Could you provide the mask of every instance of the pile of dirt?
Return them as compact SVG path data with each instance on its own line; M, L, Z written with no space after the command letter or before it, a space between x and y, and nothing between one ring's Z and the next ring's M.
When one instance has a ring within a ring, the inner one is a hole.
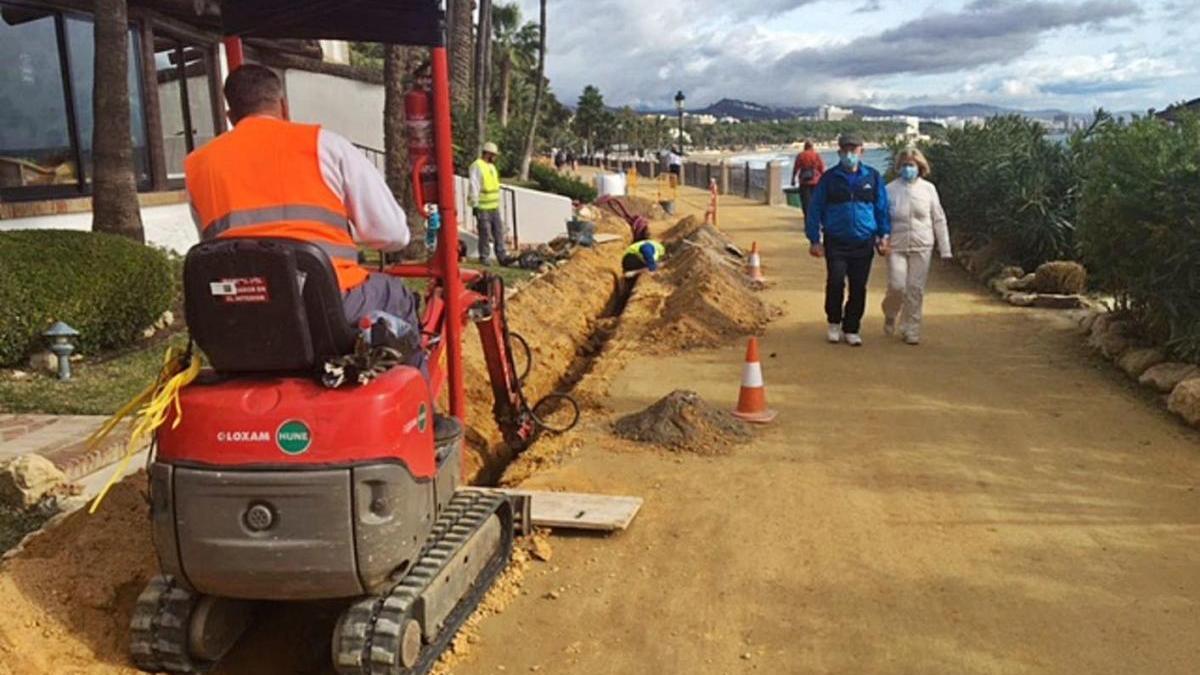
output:
M675 350L718 346L735 338L760 332L776 313L757 296L744 273L724 252L701 246L693 246L682 250L668 261L667 274L674 290L664 302L659 316L648 336L658 350Z
M748 442L752 437L746 425L728 412L706 403L696 392L677 389L640 412L624 416L616 421L614 428L616 435L625 439L667 447L674 450L706 455L726 454L732 451L732 446Z
M642 216L652 221L666 219L667 215L661 205L657 202L648 198L630 195L609 198L613 201L619 202L631 216ZM611 213L612 207L603 204L599 207Z
M157 567L150 539L145 473L136 474L113 487L95 516L79 510L30 540L20 553L7 559L0 568L0 659L0 673L135 673L127 660L128 620L137 597Z

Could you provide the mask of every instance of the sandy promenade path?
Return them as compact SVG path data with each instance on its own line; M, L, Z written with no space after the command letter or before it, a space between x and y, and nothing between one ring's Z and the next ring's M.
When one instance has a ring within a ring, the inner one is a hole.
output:
M610 537L555 536L552 562L534 568L519 599L480 626L481 642L454 673L798 673L1196 673L1200 653L1200 435L1190 431L1086 353L1067 321L1001 305L954 267L933 270L922 346L910 347L882 336L880 311L885 267L875 266L861 350L824 343L821 292L824 265L808 257L795 212L730 198L721 212L722 226L742 245L758 240L772 286L763 296L787 312L769 327L762 344L769 399L780 419L728 456L707 457L605 447L602 439L527 484L645 496L645 506L629 532ZM736 398L743 346L695 351L627 368L612 387L616 412L637 410L676 387L693 388L714 404L731 405ZM702 209L700 192L687 190L685 213Z

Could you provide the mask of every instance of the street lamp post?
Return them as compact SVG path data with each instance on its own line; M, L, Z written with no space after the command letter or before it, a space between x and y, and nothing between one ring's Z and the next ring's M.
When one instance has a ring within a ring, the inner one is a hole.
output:
M675 100L678 116L678 138L680 153L682 153L684 146L684 134L683 117L685 96L681 90L676 93Z

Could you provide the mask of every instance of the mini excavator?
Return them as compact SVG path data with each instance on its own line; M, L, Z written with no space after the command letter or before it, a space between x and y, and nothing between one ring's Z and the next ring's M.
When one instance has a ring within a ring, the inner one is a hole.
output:
M459 268L448 66L443 8L438 0L222 0L221 7L230 70L240 66L242 37L343 39L420 46L430 49L430 81L406 95L414 191L438 206L442 219L435 252L426 263L382 265L387 274L427 279L419 344L426 372L397 359L350 386L330 387L321 372L362 347L359 328L346 322L333 266L322 249L299 240L231 237L202 242L189 251L184 264L185 312L190 333L211 365L179 393L179 405L155 434L149 466L152 534L161 570L140 595L131 620L130 657L145 672L191 673L212 669L253 621L256 601L346 600L331 637L333 666L342 675L405 675L427 672L510 559L515 535L530 525L527 501L461 485L464 406L462 334L468 321L478 327L495 400L493 413L507 443L517 449L527 446L545 426L523 394L513 345L521 347L528 370L530 349L506 324L503 284L497 276Z

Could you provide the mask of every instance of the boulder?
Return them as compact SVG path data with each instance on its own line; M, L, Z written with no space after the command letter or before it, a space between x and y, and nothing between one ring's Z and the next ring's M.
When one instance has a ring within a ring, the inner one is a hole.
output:
M170 310L166 310L155 323L155 327L158 329L164 329L173 324L175 320L174 313Z
M1022 277L1009 279L1007 282L1007 290L1026 292L1033 290L1036 282L1036 275L1031 273Z
M1094 311L1090 311L1083 315L1079 320L1079 326L1084 333L1090 333L1092 326L1101 314L1100 312Z
M1181 416L1191 425L1195 427L1200 427L1200 377L1194 377L1183 381L1174 387L1168 399L1168 406L1169 410Z
M1012 305L1020 307L1029 307L1034 305L1037 296L1029 293L1015 292L1005 294L1004 299Z
M1170 393L1183 381L1200 376L1200 367L1191 364L1175 362L1166 362L1149 367L1138 379L1140 384L1151 387L1162 393Z
M58 367L58 359L53 353L43 350L35 353L29 358L28 365L30 370L36 373L57 373Z
M1050 293L1040 293L1035 296L1034 306L1039 308L1068 310L1071 309L1079 309L1085 306L1084 299L1078 295L1069 295Z
M0 503L20 508L27 508L39 502L51 491L67 482L66 475L47 459L35 454L27 454L10 460L0 465Z
M1024 270L1018 266L1005 266L999 271L998 278L1002 279L1017 278L1021 278L1025 276Z
M1087 274L1085 268L1077 262L1069 261L1052 261L1040 265L1035 272L1034 290L1043 293L1073 295L1082 293L1086 289Z
M1134 346L1134 341L1131 336L1133 331L1132 325L1127 321L1112 318L1111 315L1102 315L1093 323L1091 336L1088 341L1089 345L1111 359L1115 359Z
M1165 356L1160 350L1149 348L1133 349L1122 355L1118 361L1118 366L1129 375L1134 378L1138 378L1150 368L1165 361Z

